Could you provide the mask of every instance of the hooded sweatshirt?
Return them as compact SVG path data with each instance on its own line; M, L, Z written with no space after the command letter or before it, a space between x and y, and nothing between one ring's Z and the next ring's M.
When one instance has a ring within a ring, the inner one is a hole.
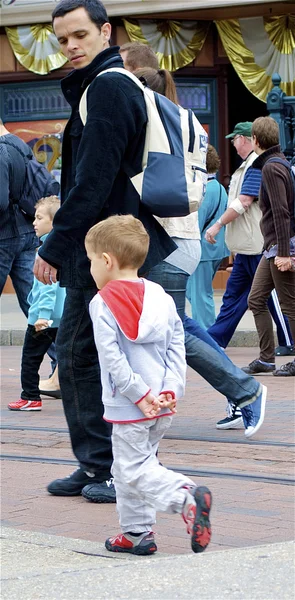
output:
M28 316L28 324L33 326L38 319L44 319L53 321L51 325L52 328L58 328L62 316L66 292L65 288L60 288L59 283L45 284L41 283L34 277L33 287L28 296L28 301L30 305ZM43 236L39 239L44 242L48 235L47 233Z
M173 299L159 285L144 279L133 280L117 280L109 282L90 302L90 315L93 322L94 336L100 362L103 393L102 398L104 405L104 420L115 423L123 423L147 420L137 405L150 391L156 396L163 392L170 392L178 399L184 395L186 368L183 325L178 315ZM158 416L172 415L170 409L162 409Z

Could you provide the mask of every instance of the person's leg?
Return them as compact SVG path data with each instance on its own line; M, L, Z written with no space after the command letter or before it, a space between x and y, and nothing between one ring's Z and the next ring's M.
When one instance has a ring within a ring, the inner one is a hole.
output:
M189 333L202 340L217 351L220 354L228 359L229 363L230 360L225 352L208 332L208 331L201 326L198 321L189 317L185 313L184 322L183 320L184 329Z
M0 295L1 295L8 276L10 273L13 262L18 245L18 237L13 237L15 238L11 238L0 240Z
M278 298L276 290L275 289L271 291L271 295L268 301L268 307L273 318L276 324L278 342L279 346L275 353L277 355L290 355L295 354L294 343L289 324L287 317L282 313L281 307Z
M221 260L211 261L201 261L193 274L189 278L187 284L187 290L186 295L191 304L192 318L197 321L205 329L209 328L215 321L215 307L213 294L212 282Z
M103 411L102 394L99 363L93 335L92 323L88 311L89 303L97 291L93 288L83 290L69 288L67 292L62 319L58 332L56 343L59 369L59 378L64 410L68 425L73 451L80 464L80 468L77 473L68 478L54 481L48 486L48 491L56 495L77 495L81 493L83 488L89 484L96 484L97 494L92 498L87 498L97 502L115 502L114 489L112 485L104 485L111 477L110 470L112 462L111 431L111 425L103 420Z
M247 303L248 295L250 291L252 282L252 277L249 273L248 260L249 256L237 254L235 258L232 271L226 285L226 290L223 296L222 305L218 316L214 324L207 331L221 347L226 348L232 337L240 321L247 309Z
M172 513L182 513L188 496L191 496L191 512L194 512L194 525L196 520L196 503L188 490L195 490L194 482L182 474L167 469L159 464L156 454L160 441L171 424L172 417L164 417L142 423L114 424L112 438L113 442L114 460L112 469L117 493L117 508L119 515L120 524L123 534L106 540L106 548L111 551L123 551L135 554L151 554L157 550L152 533L152 528L156 519L156 510ZM208 519L206 532L202 532L205 543L203 550L209 542L211 533ZM206 489L210 498L208 509L208 517L211 504L211 493Z
M263 363L269 364L274 366L269 370L274 370L275 356L274 352L275 348L272 318L268 309L268 299L271 293L274 288L274 284L270 267L270 261L263 256L259 264L255 274L248 302L249 308L253 313L259 338L260 353L259 360Z
M18 248L11 269L10 276L17 295L18 300L20 307L27 317L29 306L27 299L28 295L32 288L33 284L33 269L37 246L38 248L38 240L34 232L21 235L18 239Z
M49 328L43 331L37 332L32 325L28 325L25 337L23 348L21 366L21 378L22 390L20 400L7 404L10 410L30 411L41 410L42 405L39 390L39 369L45 355L51 343L55 340L57 328Z
M279 300L283 313L287 315L290 328L293 339L295 339L295 271L279 271L275 265L273 260L271 258L270 264L270 268L276 291L278 295ZM281 367L273 373L276 376L295 376L295 360L286 364Z
M243 406L253 401L260 389L260 385L254 378L247 375L240 369L234 365L221 349L218 351L212 346L195 336L185 331L186 356L188 365L196 371L217 390L226 396L231 403ZM186 283L188 274L164 261L149 271L148 278L149 279L163 286L166 292L172 296L175 302L178 314L184 323L185 309L185 297Z
M45 355L52 342L55 340L57 332L57 328L48 328L43 331L36 332L34 326L28 325L23 348L21 367L21 381L22 387L21 398L28 400L40 400L39 385L39 369Z

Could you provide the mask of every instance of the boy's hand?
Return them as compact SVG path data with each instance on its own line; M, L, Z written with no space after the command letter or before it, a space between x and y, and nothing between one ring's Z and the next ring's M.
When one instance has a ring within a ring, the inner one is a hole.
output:
M35 329L36 331L40 331L48 328L49 327L49 323L48 320L44 319L38 319L34 324Z
M156 417L160 411L161 409L159 400L150 392L141 400L141 401L137 403L137 405L140 409L146 418L148 418L152 419Z
M161 393L157 398L160 404L160 408L168 408L172 411L171 412L175 413L177 412L176 408L177 398L173 397L171 393Z

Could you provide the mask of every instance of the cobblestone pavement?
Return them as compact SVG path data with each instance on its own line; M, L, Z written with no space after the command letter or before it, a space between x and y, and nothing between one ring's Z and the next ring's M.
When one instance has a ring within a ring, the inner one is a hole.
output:
M295 378L275 378L271 375L258 377L269 388L265 423L255 438L251 441L245 439L243 430L217 431L214 424L224 415L225 399L189 368L186 397L179 404L171 434L176 439L164 439L161 444L159 458L164 465L197 470L196 483L210 486L214 499L212 514L213 538L208 551L230 548L240 548L290 540L294 538L294 489L291 484L294 477L294 412ZM62 408L61 401L44 397L42 413L20 413L7 411L7 403L19 398L20 347L1 347L2 377L1 411L2 431L2 519L4 524L16 529L46 533L84 540L104 542L105 538L119 531L115 505L94 505L80 497L71 498L49 496L45 487L52 479L69 475L76 466L71 449ZM155 530L159 552L183 554L190 553L189 541L182 520L178 516L159 513ZM245 365L257 355L257 348L231 348L228 353L239 366ZM50 365L46 360L42 366L41 375L47 377ZM281 364L289 360L280 358L276 363ZM187 436L198 440L178 439Z

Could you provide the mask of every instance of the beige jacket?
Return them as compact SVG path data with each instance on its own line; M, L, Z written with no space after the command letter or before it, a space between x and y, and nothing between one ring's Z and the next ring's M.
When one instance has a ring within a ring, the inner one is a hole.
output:
M260 222L262 214L259 208L257 200L251 204L247 211L246 211L235 220L226 226L225 240L230 252L248 255L256 255L262 253L263 243L263 237L260 228ZM246 171L257 157L256 153L252 152L248 157L233 174L231 179L228 197L228 209L234 200L239 196Z

